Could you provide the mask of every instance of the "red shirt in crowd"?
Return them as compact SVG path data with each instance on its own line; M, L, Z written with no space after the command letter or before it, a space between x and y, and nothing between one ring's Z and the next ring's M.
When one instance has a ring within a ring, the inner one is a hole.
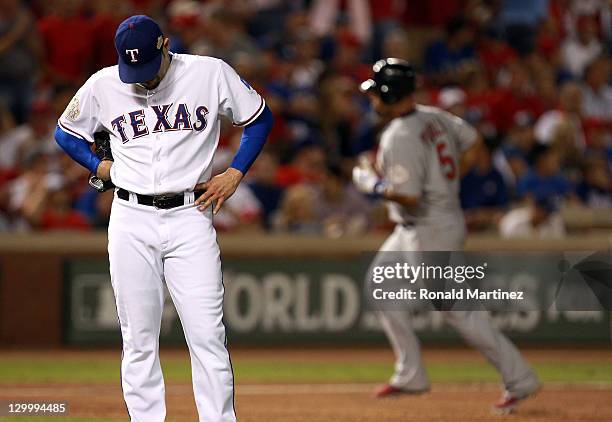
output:
M116 65L118 59L114 41L116 29L123 19L117 21L117 18L113 16L102 14L98 14L94 16L93 15L91 24L94 29L95 55L95 62L94 64L95 70L110 66Z
M38 27L44 42L47 63L50 68L61 76L72 81L79 82L88 77L93 70L92 61L92 55L95 45L95 28L90 20L82 16L62 17L54 15L49 15L40 19Z
M412 23L418 25L429 25L441 27L445 25L448 21L462 12L467 4L468 0L440 0L418 1L412 1L408 2L404 1L408 5L405 9L405 19L408 23ZM371 2L378 5L378 0Z
M520 111L525 111L535 118L539 117L545 109L542 101L536 94L517 94L509 89L500 89L492 93L491 102L492 115L495 125L499 131L506 132L513 124L513 120L516 113Z
M481 62L490 77L494 78L496 75L498 70L502 68L511 62L517 60L518 56L514 50L505 43L498 41L490 41L481 44L478 48L478 54Z
M40 226L42 230L65 230L86 231L91 229L90 223L87 220L82 214L75 210L71 210L67 212L59 213L53 210L47 210L42 216Z
M492 113L493 104L491 96L491 92L487 90L482 92L475 93L469 92L466 93L466 100L465 104L468 111L472 113L476 113L480 116L480 121L487 122L493 122Z

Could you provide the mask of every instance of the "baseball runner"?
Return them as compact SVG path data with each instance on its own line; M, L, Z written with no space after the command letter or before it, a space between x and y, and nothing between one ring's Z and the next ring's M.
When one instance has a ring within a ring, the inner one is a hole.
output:
M389 122L382 132L376 160L377 171L365 161L353 169L353 182L363 193L378 195L386 200L390 217L397 226L381 248L380 252L399 251L454 251L462 249L465 237L464 220L459 201L460 161L469 160L481 141L475 129L461 119L440 109L416 104L412 95L415 88L415 72L408 62L390 57L374 64L374 77L362 83L361 90L369 95L376 112ZM516 348L491 322L486 313L475 311L452 311L443 313L445 320L459 332L466 341L482 353L501 375L505 389L504 395L494 406L494 410L503 413L512 412L520 401L535 393L539 386L537 377ZM396 355L395 373L387 384L376 392L379 398L402 394L416 394L428 392L430 385L421 357L418 338L414 334L408 314L401 311L380 311L381 322Z
M132 422L160 422L165 420L164 383L158 354L160 326L163 304L163 283L167 286L180 318L191 357L193 388L200 422L235 422L233 375L222 318L223 288L219 249L211 218L232 194L262 148L272 125L272 116L262 97L221 60L209 57L173 54L158 24L147 16L128 17L117 29L115 43L119 58L118 65L99 70L81 87L60 118L56 132L56 141L74 159L92 172L91 184L100 190L116 187L108 231L108 247L111 281L115 295L123 342L121 369L123 395ZM240 146L229 169L211 179L212 160L219 140L220 116L227 116L234 125L245 127ZM95 140L97 155L91 152L90 143Z

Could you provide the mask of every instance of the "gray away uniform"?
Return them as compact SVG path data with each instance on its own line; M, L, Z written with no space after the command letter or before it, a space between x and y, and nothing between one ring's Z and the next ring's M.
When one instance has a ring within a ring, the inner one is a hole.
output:
M415 111L391 121L382 134L377 159L378 170L396 193L421 197L417 209L408 209L394 202L387 203L391 220L397 224L394 231L382 246L376 261L384 259L384 251L454 251L463 249L465 237L465 224L459 201L460 159L461 153L471 147L477 139L477 131L463 120L438 108L418 105ZM486 311L450 311L443 313L446 322L456 329L468 343L482 353L501 375L505 387L508 392L519 394L533 389L538 383L537 377L518 350L492 323ZM429 382L421 357L419 342L412 328L409 313L404 311L379 311L381 322L396 355L395 372L390 381L391 385L407 390L428 390Z

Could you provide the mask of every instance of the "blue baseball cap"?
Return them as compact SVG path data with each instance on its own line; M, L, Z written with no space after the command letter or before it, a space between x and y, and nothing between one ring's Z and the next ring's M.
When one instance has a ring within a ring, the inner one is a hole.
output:
M125 20L118 26L115 37L115 45L118 55L118 63L119 75L122 82L127 83L143 83L155 78L161 66L164 37L158 24L152 19L144 15L136 15L130 17Z

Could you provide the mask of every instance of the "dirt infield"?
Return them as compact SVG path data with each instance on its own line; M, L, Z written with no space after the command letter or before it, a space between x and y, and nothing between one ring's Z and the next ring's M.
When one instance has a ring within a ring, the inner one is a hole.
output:
M433 391L428 395L387 400L374 400L371 395L371 385L347 384L321 386L309 384L273 385L243 385L237 387L236 406L239 419L246 422L367 422L452 421L497 421L501 418L490 413L489 406L498 396L498 387L490 384L447 384L435 386ZM546 386L538 396L524 403L519 412L511 417L513 421L611 421L612 417L611 392L610 388L558 385ZM64 400L69 397L71 416L127 420L119 386L92 385L28 385L13 389L12 393L2 397L25 399L44 398L50 400ZM174 421L197 421L197 416L189 384L168 383L167 388L168 418Z
M501 418L490 414L490 404L499 396L499 387L493 383L434 383L432 392L426 395L389 400L376 400L371 396L375 383L306 383L298 381L287 383L261 383L243 382L237 379L236 407L239 419L244 422L399 422L422 421L497 421ZM591 382L567 383L552 382L546 384L538 396L524 403L518 414L511 417L511 421L612 421L612 384ZM111 420L127 420L119 383L2 383L0 378L0 398L62 400L69 400L71 417L104 418ZM302 361L327 362L353 360L365 364L391 360L391 353L386 350L353 351L349 350L261 351L238 350L232 354L233 360ZM184 422L197 420L190 384L185 382L169 381L167 385L168 420ZM608 350L527 351L530 361L571 361L612 362L612 353ZM475 352L462 350L429 350L425 352L425 361L482 362ZM57 352L62 359L83 358L84 352ZM116 352L89 352L91 356L116 359ZM165 352L162 356L182 357L184 352ZM0 352L0 358L9 357L18 352ZM31 358L35 360L38 353L31 351ZM21 358L28 353L18 353Z

